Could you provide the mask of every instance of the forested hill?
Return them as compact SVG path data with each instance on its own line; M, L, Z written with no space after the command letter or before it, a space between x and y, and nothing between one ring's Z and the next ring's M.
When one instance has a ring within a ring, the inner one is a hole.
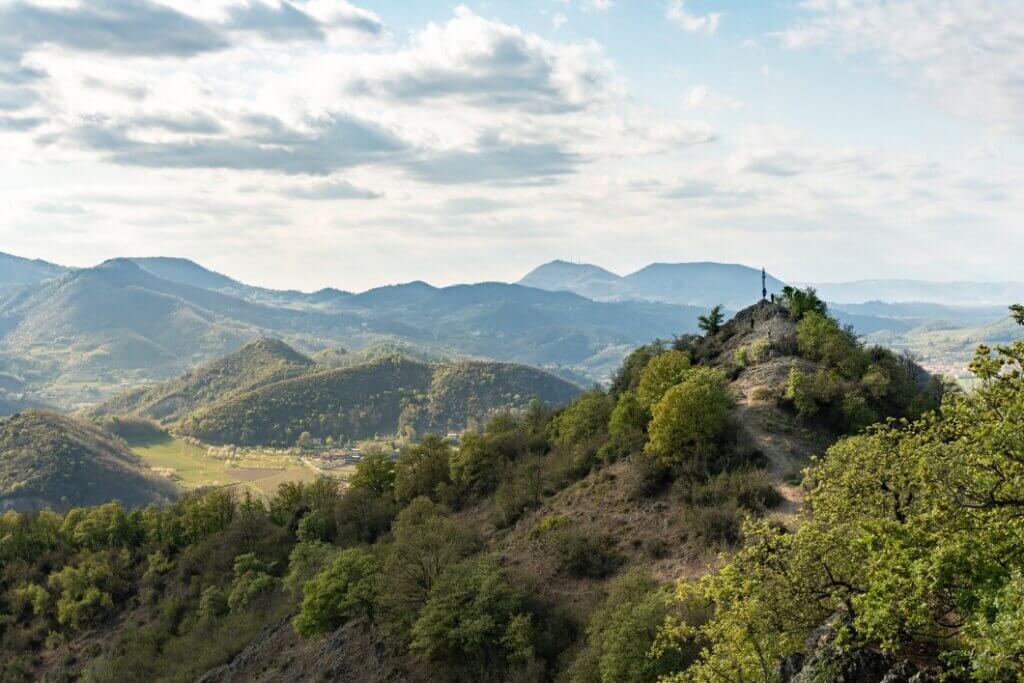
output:
M128 507L165 502L175 497L175 490L169 481L157 477L116 438L101 428L48 411L31 409L0 421L0 509L39 509L45 507L62 510L72 506L95 505L118 499Z
M1014 645L1020 556L1019 474L1004 446L1020 442L1020 360L1007 367L983 354L977 366L989 382L977 397L958 394L891 352L865 346L838 324L812 292L791 292L780 306L764 302L744 310L731 322L707 315L704 335L645 345L631 353L608 389L587 391L556 411L539 402L494 416L455 447L432 434L404 447L398 461L369 448L344 491L333 480L283 485L267 504L218 489L130 515L116 506L0 518L0 607L11 618L1 623L0 660L13 680L38 680L57 673L98 681L480 681L600 683L719 680L717 672L735 670L740 681L928 681L941 673L1007 681L1021 657ZM465 369L384 358L374 364L276 382L208 410L234 429L308 428L337 414L337 397L360 397L358 387L381 387L361 417L373 419L401 405L382 394L417 387L409 418L439 416L450 401L482 396L501 374L487 364ZM953 506L944 485L954 485L965 506ZM867 422L906 418L863 432Z
M190 413L214 403L274 382L298 376L311 371L315 366L314 362L279 340L271 339L260 339L227 356L204 365L178 379L152 386L133 389L90 410L90 416L119 415L136 415L150 418L169 424Z
M214 443L293 445L304 431L313 437L359 439L380 434L446 432L484 421L492 411L503 408L523 408L535 399L554 405L562 405L580 392L579 387L542 370L516 364L470 361L432 365L395 355L352 367L309 374L268 385L234 397L229 397L186 417L178 428L184 433Z

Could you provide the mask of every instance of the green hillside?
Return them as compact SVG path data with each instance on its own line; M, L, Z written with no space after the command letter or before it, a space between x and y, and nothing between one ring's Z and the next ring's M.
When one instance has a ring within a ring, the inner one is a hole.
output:
M782 682L770 673L793 660L806 681L881 681L888 670L905 672L901 682L941 661L911 637L891 642L914 649L881 653L869 630L842 633L857 648L851 655L882 673L868 678L839 656L819 662L830 641L807 636L834 633L830 615L843 613L844 586L826 583L831 565L842 569L856 591L862 572L878 571L875 560L900 563L902 542L916 543L904 567L921 558L920 534L900 538L899 516L914 513L918 495L902 496L910 476L898 468L907 451L889 455L864 448L865 458L830 480L834 467L813 462L871 406L879 417L913 417L936 405L936 395L906 381L915 368L858 343L823 313L761 303L702 337L647 345L630 354L610 389L586 392L556 411L540 407L498 416L463 438L458 449L432 435L405 446L396 463L381 452L364 458L344 490L331 480L282 486L264 506L227 488L185 497L173 505L126 518L117 536L99 535L119 510L103 506L62 518L0 517L0 531L16 542L0 547L0 558L26 569L5 574L0 609L12 614L0 650L12 680L38 680L60 672L95 681L508 681L597 683L719 679L688 677L730 656L745 673L739 680ZM308 427L337 411L338 398L361 400L363 424L392 418L442 423L449 403L515 401L522 387L537 387L537 370L476 363L435 366L392 358L272 384L208 409L208 428ZM807 536L801 528L822 529L822 522L799 511L808 504L831 520L821 503L850 492L835 535ZM844 544L859 508L895 509L884 526L865 524L859 546ZM925 614L931 602L892 600L904 584L883 581L885 601L861 603L884 616L889 605ZM857 455L857 435L831 450L843 462ZM874 551L870 534L896 534L892 544ZM777 558L786 569L779 577L759 557ZM823 538L829 566L818 564L816 539ZM922 590L944 575L940 570L922 579ZM793 604L812 617L793 622ZM715 573L731 560L740 562L736 571ZM787 552L792 538L801 543L799 555ZM757 649L770 653L755 670ZM992 563L987 577L1008 574ZM800 486L800 469L816 467ZM872 484L880 465L888 478Z
M413 429L417 433L461 428L473 421L483 421L492 410L508 407L525 407L533 398L559 405L580 392L576 386L541 370L513 364L468 362L433 365L393 355L354 367L322 372L278 382L220 402L185 419L180 426L182 432L209 442L251 445L293 445L304 431L313 437L364 438L379 434L391 434Z
M129 453L122 442L98 427L45 410L31 409L0 421L0 509L37 509L43 507L62 509L72 506L95 505L118 499L128 507L166 501L174 497L174 487L150 474L139 458Z
M314 367L314 362L277 339L260 339L225 357L204 365L176 380L149 387L141 387L122 394L89 411L90 416L115 415L136 415L148 417L169 424L190 413L224 399L250 391L264 385L305 374Z

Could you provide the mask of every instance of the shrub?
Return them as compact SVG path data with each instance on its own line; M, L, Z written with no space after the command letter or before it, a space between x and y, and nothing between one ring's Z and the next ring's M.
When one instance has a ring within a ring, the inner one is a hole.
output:
M691 369L691 360L689 354L685 352L672 350L653 357L642 372L636 394L640 403L646 410L651 411L669 389L683 381Z
M233 611L244 609L260 598L277 587L278 583L277 579L270 574L271 567L260 560L252 553L247 553L237 556L234 563L234 572L235 576L227 600L228 607Z
M336 547L319 541L308 541L297 543L292 550L289 557L288 571L282 582L282 587L289 593L300 595L304 585L321 571L338 550Z
M451 480L464 496L478 497L485 495L493 491L504 468L505 461L503 455L485 435L468 433L463 436L459 449L452 454L450 461Z
M553 542L556 550L560 571L570 576L578 578L603 578L615 572L623 560L612 539L606 536L592 536L570 531L553 536Z
M617 683L625 681L640 683L653 683L694 661L699 651L699 643L691 642L679 647L652 653L659 629L669 617L685 623L700 623L704 616L696 611L683 609L674 602L671 590L654 582L644 570L635 569L614 580L610 586L606 600L594 613L587 628L586 644L569 669L569 683Z
M608 428L608 441L602 448L600 453L607 460L614 460L641 450L646 440L646 430L650 417L649 413L633 392L623 392L619 397L609 419Z
M732 401L724 375L719 371L704 367L694 368L685 381L669 390L654 409L649 431L649 439L644 452L670 465L686 462L697 471L703 470L727 423Z
M364 549L352 548L338 553L327 567L307 583L304 588L304 596L299 613L292 622L296 633L303 637L309 637L334 630L351 619L360 616L372 617L374 603L377 596L376 582L379 566L374 557Z

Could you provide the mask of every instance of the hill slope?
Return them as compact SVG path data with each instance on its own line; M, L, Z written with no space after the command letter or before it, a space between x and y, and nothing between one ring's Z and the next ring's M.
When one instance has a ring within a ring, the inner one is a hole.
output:
M225 357L204 365L178 379L155 386L133 389L90 410L92 416L130 414L149 417L165 423L174 422L190 412L207 406L217 401L250 391L264 385L305 374L314 367L314 362L282 342L274 339L260 339Z
M119 441L100 428L48 411L32 409L0 421L0 510L49 508L62 509L72 506L95 505L117 499L128 507L168 501L175 495L170 483L152 476L138 458L127 451Z
M484 419L493 410L506 407L525 407L533 397L558 405L579 394L579 388L549 373L530 367L505 363L465 362L434 365L399 357L388 357L358 366L313 374L278 382L220 402L185 419L180 428L185 433L213 443L292 445L305 430L315 437L367 438L377 434L393 434L410 427L419 433L426 431L445 432Z
M64 267L38 259L28 259L0 252L0 291L24 285L31 285L59 275L66 271Z

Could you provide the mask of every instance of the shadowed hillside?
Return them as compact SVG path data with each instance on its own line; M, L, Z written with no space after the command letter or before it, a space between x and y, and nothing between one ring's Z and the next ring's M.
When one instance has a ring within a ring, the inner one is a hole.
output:
M134 389L100 405L88 412L91 416L112 415L136 415L148 417L165 423L171 423L192 412L211 404L274 382L298 376L308 372L314 367L314 362L280 341L272 339L260 339L245 346L237 352L202 366L178 379L155 386Z
M180 431L208 442L292 446L304 431L313 437L357 439L412 430L417 434L428 431L445 432L484 420L494 409L524 407L533 399L557 405L566 402L581 391L576 386L547 372L521 365L472 361L433 365L393 355L353 367L307 375L271 384L241 395L224 399L183 419Z
M127 451L122 442L98 427L44 410L31 409L0 421L0 509L37 509L43 507L65 509L71 506L96 505L117 499L127 506L137 506L166 501L175 496L175 490L170 483L151 474L138 458Z

